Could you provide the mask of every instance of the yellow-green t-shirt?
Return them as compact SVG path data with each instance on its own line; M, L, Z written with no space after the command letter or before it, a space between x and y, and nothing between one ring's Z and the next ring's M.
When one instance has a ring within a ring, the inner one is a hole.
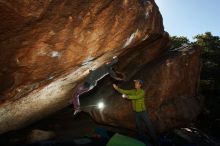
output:
M118 88L119 89L115 89L119 92L128 96L128 100L129 98L132 102L132 107L135 112L141 112L146 110L144 99L145 99L145 91L142 89L138 89L126 90Z

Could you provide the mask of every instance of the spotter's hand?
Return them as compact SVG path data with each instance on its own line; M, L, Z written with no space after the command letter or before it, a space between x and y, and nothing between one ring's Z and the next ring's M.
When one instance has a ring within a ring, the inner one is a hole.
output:
M118 87L116 84L115 84L113 84L114 89L116 89L117 91Z

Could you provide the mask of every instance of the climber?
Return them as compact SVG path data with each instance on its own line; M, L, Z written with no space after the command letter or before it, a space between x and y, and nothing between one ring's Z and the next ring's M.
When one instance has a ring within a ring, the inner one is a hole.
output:
M98 68L94 70L89 70L89 74L86 78L84 82L80 84L76 87L72 97L73 97L74 115L75 115L81 111L80 108L80 104L79 97L80 95L93 89L97 84L97 82L107 75L110 74L111 77L119 81L125 80L124 79L124 75L122 73L114 71L112 67L112 66L118 62L118 57L116 56L114 56L111 62L108 62Z
M113 84L114 89L118 91L118 92L122 94L122 98L124 98L132 101L132 107L135 114L136 123L136 127L141 140L146 144L148 145L147 136L145 133L145 128L147 128L148 132L148 133L155 144L156 146L157 144L157 136L153 126L150 120L146 111L145 102L145 91L142 89L143 85L143 81L141 80L134 80L134 83L135 89L129 90L120 89L117 85Z

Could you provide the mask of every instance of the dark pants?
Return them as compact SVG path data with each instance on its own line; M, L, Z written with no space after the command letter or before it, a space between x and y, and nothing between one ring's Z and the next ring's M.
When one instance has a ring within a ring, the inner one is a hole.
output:
M145 129L147 129L147 131L154 143L157 143L157 136L155 130L151 121L150 120L146 111L142 111L144 112L135 112L136 121L136 125L138 132L139 135L141 140L146 143L148 143L147 140L148 138L146 134L145 133Z
M78 85L76 86L78 87L76 87L74 92L72 96L73 100L74 111L75 110L79 110L80 109L80 105L79 96L84 93L87 92L93 88L93 86L91 86L87 83L83 83Z

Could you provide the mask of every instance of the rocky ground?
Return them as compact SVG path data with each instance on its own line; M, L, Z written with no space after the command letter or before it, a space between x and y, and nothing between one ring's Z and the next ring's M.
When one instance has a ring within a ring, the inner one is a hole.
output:
M82 137L95 137L96 135L95 129L98 128L104 128L104 129L116 132L126 133L129 135L135 135L135 132L130 130L122 129L100 125L92 120L90 116L87 114L83 112L74 117L72 107L68 107L44 119L25 128L18 130L6 133L7 134L2 134L0 140L0 145L11 145L24 144L28 144L39 141L48 140L56 140L67 141Z
M102 146L103 142L99 136L100 133L97 133L97 129L105 129L111 137L115 132L126 135L134 138L138 138L136 132L128 129L126 129L101 125L93 121L89 115L83 112L75 117L73 116L73 112L71 106L70 106L36 123L29 126L29 127L11 132L1 135L0 141L0 145L12 145L10 146L19 145L51 145L73 145L75 140L83 138L92 138L97 140L96 144L101 144ZM162 146L207 146L217 146L219 141L217 137L208 136L203 132L195 127L196 124L191 124L186 128L182 128L174 129L164 133L160 134L160 138L159 140ZM105 143L108 141L104 141Z

